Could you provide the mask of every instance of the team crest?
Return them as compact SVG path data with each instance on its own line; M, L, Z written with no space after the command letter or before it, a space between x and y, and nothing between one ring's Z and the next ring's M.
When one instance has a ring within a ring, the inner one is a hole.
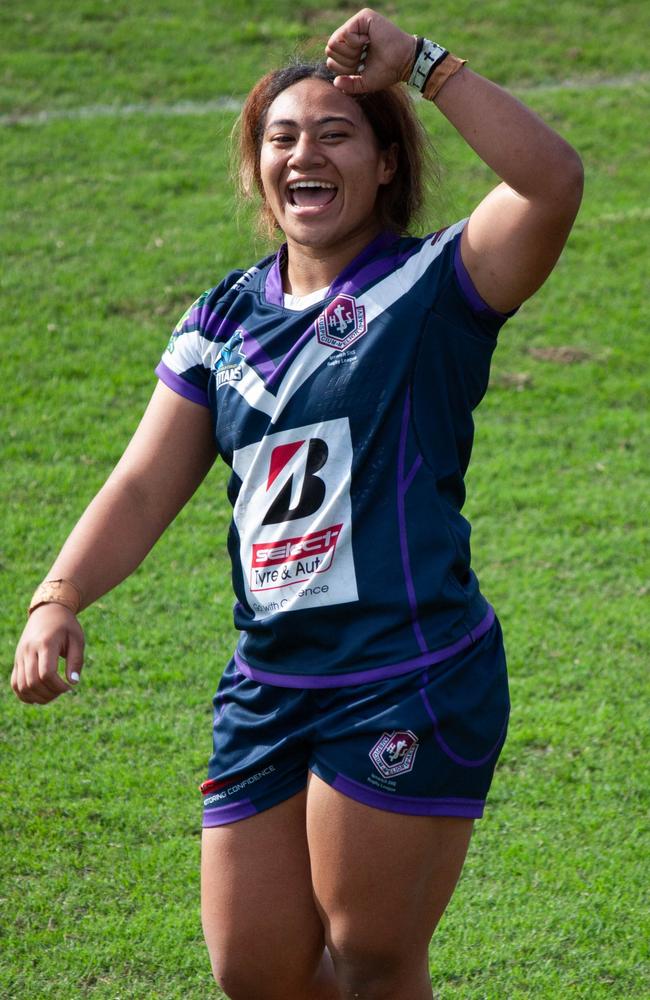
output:
M221 350L212 369L216 377L216 388L219 389L224 385L242 380L242 366L245 360L245 355L243 349L243 333L240 327Z
M388 778L412 771L418 744L418 737L410 731L395 731L391 733L384 732L382 736L372 749L369 755L375 767L383 777Z
M358 340L367 330L365 307L357 305L355 298L346 294L339 294L325 309L317 319L317 339L320 344L331 347L339 351L343 351Z

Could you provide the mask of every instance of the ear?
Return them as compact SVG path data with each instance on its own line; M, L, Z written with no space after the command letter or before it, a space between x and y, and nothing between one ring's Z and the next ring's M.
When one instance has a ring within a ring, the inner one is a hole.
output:
M396 172L398 166L399 152L399 147L397 143L392 143L390 147L380 152L381 161L380 166L380 175L379 184L384 185L389 184L392 180Z

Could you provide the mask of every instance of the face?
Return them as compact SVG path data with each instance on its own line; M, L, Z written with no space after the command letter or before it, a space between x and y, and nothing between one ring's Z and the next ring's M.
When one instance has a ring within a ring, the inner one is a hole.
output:
M379 229L375 206L379 187L390 182L395 170L395 150L381 151L371 127L357 102L341 92L327 81L309 78L286 89L272 103L267 113L261 149L260 170L265 197L288 242L323 250L342 246L351 240L364 237L371 239Z

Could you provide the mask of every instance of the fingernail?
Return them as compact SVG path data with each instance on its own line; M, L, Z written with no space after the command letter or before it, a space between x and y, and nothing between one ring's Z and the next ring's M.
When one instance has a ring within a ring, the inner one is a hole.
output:
M76 672L72 672L70 675L70 682L75 684L79 682L80 678L80 675Z

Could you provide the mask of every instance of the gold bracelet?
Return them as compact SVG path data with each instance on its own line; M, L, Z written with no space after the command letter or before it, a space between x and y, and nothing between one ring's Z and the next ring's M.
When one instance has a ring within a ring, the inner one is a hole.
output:
M41 583L32 597L28 610L28 617L36 608L49 603L56 603L64 606L76 615L80 607L82 598L81 591L72 581L64 579L57 580L47 580Z

